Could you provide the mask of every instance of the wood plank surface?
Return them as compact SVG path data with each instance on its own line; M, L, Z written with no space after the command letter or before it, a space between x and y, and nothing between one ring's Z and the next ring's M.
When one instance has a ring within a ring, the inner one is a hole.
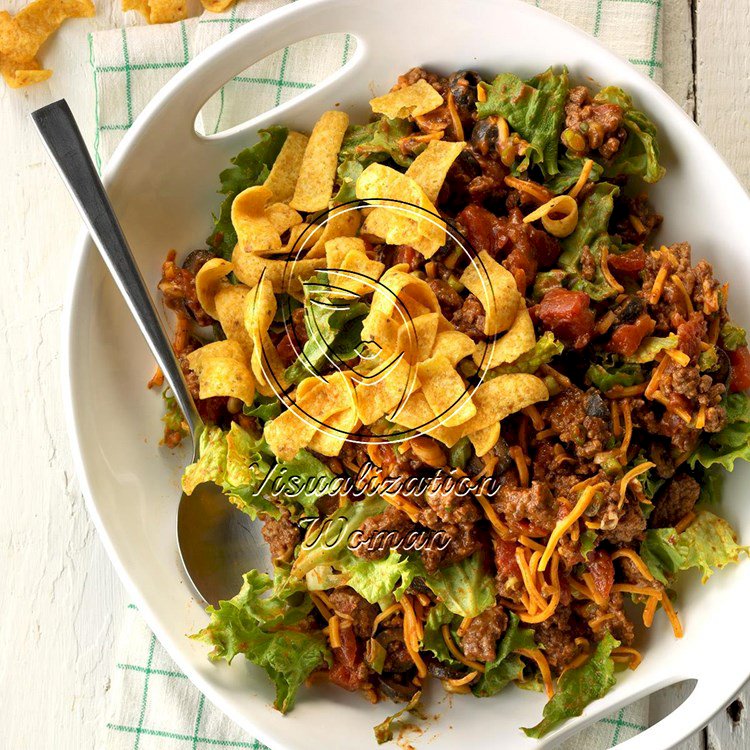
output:
M116 27L136 22L133 14L122 14L117 3L98 3L97 17L68 23L44 48L42 61L56 72L48 82L15 92L0 84L0 162L4 187L0 210L4 265L0 277L0 316L4 353L0 363L4 407L0 411L3 465L3 522L0 528L0 596L4 612L0 622L0 703L4 721L2 748L106 748L105 704L114 662L113 642L127 598L88 516L74 475L61 404L60 335L63 300L68 285L72 247L80 222L62 186L46 160L27 116L31 110L65 96L79 118L89 144L93 138L93 90L88 60L86 35L92 30ZM665 40L664 87L697 121L746 184L750 184L750 141L748 137L750 89L750 2L743 0L664 0ZM748 712L735 704L730 712L722 711L708 728L681 746L681 750L746 750L750 745ZM665 715L685 698L679 687L652 698L652 721ZM24 0L5 0L1 7L12 12L26 4ZM739 699L745 707L750 704L750 690L746 687Z

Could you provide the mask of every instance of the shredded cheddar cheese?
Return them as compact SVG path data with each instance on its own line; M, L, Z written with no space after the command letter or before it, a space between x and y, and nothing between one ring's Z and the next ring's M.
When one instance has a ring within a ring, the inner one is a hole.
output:
M590 175L594 162L590 159L585 159L581 172L575 185L570 189L568 193L571 197L575 198L579 193L586 183Z
M649 300L649 305L655 305L658 303L662 293L669 269L668 263L664 262L662 265L654 281Z
M586 487L583 491L578 501L571 512L563 519L558 522L550 537L540 562L539 568L540 572L545 570L555 548L564 534L581 516L594 499L596 492L607 484L605 483L599 483L599 484Z
M554 689L549 664L543 652L539 649L528 649L522 648L515 651L519 654L534 661L537 665L542 676L545 687L545 691L548 698L551 698L554 694Z
M629 483L638 476L646 472L655 466L655 463L647 461L633 468L624 475L620 483L620 498L624 500Z

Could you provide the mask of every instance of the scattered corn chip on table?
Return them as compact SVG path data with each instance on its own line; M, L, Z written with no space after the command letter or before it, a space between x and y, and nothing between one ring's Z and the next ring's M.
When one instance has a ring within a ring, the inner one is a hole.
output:
M90 144L93 139L93 89L89 67L87 35L90 31L146 23L139 14L122 12L119 2L98 3L95 17L69 20L41 50L42 67L54 69L54 75L38 84L15 90L0 84L0 160L3 189L0 222L4 237L5 269L0 282L0 315L5 335L5 354L0 365L0 381L5 384L2 408L5 465L24 468L5 475L4 520L0 534L0 598L4 606L0 637L5 645L0 663L0 695L5 717L5 748L88 748L105 746L104 703L113 664L113 641L128 598L108 561L87 514L74 474L60 399L60 323L70 269L71 249L81 223L28 120L29 111L66 96ZM665 21L664 87L695 119L750 188L750 141L745 106L750 96L750 8L745 0L633 0L658 4ZM747 711L735 702L731 711L721 712L709 726L682 745L680 750L738 750L750 746L750 722ZM651 721L665 715L686 696L678 687L651 699ZM2 8L15 14L26 3L13 0ZM750 685L738 698L746 707L750 701Z

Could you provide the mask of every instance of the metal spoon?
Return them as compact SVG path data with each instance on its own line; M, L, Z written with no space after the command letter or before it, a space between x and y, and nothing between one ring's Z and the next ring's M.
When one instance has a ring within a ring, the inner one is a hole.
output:
M151 298L67 102L61 100L32 112L31 116L100 253L141 330L185 417L193 444L193 461L198 459L200 438L205 426L190 395L184 376ZM177 543L181 559L189 580L198 595L213 606L220 600L230 598L239 590L242 574L257 566L258 548L248 516L234 507L213 483L202 484L189 498L182 493L177 514Z

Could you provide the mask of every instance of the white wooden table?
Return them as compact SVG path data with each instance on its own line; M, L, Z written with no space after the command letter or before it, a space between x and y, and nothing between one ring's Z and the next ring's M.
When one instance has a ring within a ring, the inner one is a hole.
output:
M101 546L87 514L73 470L60 401L60 327L62 306L69 276L71 249L80 221L44 154L27 116L31 110L64 96L77 114L89 143L93 136L93 91L89 69L86 34L93 29L124 25L124 19L114 2L101 2L96 18L67 24L44 50L43 63L56 71L48 83L13 92L0 83L0 230L4 260L0 273L0 328L4 335L4 354L0 360L0 445L3 517L0 526L0 714L3 718L3 748L105 748L104 706L113 667L113 643L127 597ZM742 179L750 187L750 123L746 108L750 97L750 0L664 0L666 35L665 88L694 117ZM741 750L750 747L750 721L741 705L750 702L748 685L731 712L722 711L708 728L683 745L683 750ZM685 695L676 689L652 699L652 719L667 714ZM12 11L26 3L20 0L1 3Z

